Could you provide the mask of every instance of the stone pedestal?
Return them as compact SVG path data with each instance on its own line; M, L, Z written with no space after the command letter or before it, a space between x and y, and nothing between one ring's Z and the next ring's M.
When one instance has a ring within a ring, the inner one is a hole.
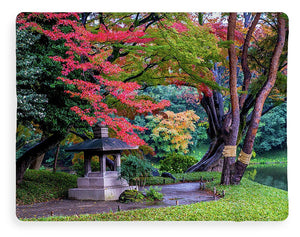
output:
M77 182L78 188L69 189L69 198L79 200L101 200L105 201L112 200L118 200L121 193L127 189L129 189L129 185L125 179L119 177L118 171L106 171L105 173L101 172L92 172L88 173L85 177L79 178L78 177Z

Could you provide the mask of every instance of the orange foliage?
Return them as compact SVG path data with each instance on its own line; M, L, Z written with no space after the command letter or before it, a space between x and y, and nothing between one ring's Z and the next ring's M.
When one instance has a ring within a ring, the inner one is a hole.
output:
M164 141L170 140L174 148L178 150L182 150L184 153L188 153L188 144L191 143L192 135L191 137L190 131L195 131L195 122L199 120L199 116L195 114L195 112L191 110L189 110L179 113L175 113L171 111L167 111L159 114L154 117L154 121L159 123L152 131L152 136L157 137L162 137Z

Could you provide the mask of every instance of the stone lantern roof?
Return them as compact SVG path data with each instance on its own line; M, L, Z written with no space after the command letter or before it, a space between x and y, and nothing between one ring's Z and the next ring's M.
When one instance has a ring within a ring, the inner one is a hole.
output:
M87 140L69 147L65 151L72 152L78 152L85 151L98 152L119 151L131 149L138 149L138 146L131 146L124 142L116 138L109 138L108 135L108 128L102 125L97 124L97 125L93 127L94 139L90 140Z

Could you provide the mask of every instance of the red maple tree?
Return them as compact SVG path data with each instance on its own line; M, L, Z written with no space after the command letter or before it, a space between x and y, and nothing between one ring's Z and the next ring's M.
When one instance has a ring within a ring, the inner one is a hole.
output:
M29 14L18 14L17 23L21 25L20 29L31 28L55 41L60 40L64 40L64 46L69 47L65 56L58 56L50 57L55 61L60 62L62 66L61 76L57 78L66 84L73 85L74 89L64 91L72 97L77 97L88 102L91 108L83 109L78 106L73 106L71 109L91 126L100 121L115 131L116 137L121 139L129 144L136 145L145 145L144 141L138 137L134 130L143 131L145 128L131 124L126 118L117 116L118 112L115 108L110 108L106 101L107 96L111 96L127 106L134 108L136 112L142 114L160 110L169 105L169 101L164 100L157 103L150 100L137 98L137 90L142 87L136 82L125 82L118 80L119 73L123 71L120 65L111 63L107 58L112 52L112 47L108 46L113 43L128 44L133 44L142 46L151 41L153 39L146 36L145 31L131 28L124 30L121 26L117 27L113 30L109 30L104 27L100 27L97 33L93 33L86 29L81 22L77 13L33 13ZM50 29L45 27L41 24L37 23L36 19L46 22L55 22ZM80 78L75 78L73 72L78 71L82 74ZM92 80L87 80L87 74L91 76Z

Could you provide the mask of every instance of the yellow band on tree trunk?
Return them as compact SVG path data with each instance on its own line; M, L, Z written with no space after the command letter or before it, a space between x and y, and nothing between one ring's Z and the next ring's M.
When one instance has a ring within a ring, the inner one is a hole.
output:
M251 160L252 152L251 154L247 154L241 150L241 151L239 155L238 160L244 164L248 165L250 162L250 158Z
M224 157L236 157L236 146L225 145L223 149L223 152L222 153Z

